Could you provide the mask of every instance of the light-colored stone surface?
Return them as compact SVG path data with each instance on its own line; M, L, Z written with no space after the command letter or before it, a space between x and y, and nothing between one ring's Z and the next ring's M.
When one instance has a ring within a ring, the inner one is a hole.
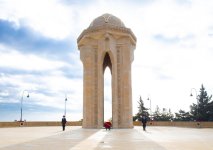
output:
M0 128L0 148L12 145L14 145L31 141L47 137L59 134L61 133L61 129L58 125L58 127L22 127L4 128Z
M134 51L136 44L136 37L129 28L126 28L122 21L118 18L110 14L104 14L93 21L87 29L82 32L77 41L80 52L80 57L83 64L84 71L83 75L84 77L83 81L84 85L83 90L83 128L102 128L104 120L104 71L106 67L110 68L112 76L112 120L113 128L133 128L132 113L132 97L131 74L131 65L134 58Z
M83 129L80 127L68 127L65 132L61 131L61 127L22 127L18 128L0 128L0 150L54 150L58 149L63 150L98 150L102 149L125 150L139 150L143 149L148 150L213 150L213 129L209 128L189 128L167 127L148 127L146 132L142 131L142 127L136 127L133 129L114 129L107 131L104 129Z

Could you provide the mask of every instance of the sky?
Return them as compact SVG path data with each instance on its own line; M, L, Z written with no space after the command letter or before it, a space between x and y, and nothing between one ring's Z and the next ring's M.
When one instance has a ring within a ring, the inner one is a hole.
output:
M150 102L147 98L151 99L151 110L154 111L156 107L171 109L172 113L182 110L189 111L191 103L196 103L196 96L190 97L191 90L194 95L198 94L202 83L210 96L213 92L213 81L212 83L213 72L211 66L213 63L213 0L207 0L108 0L80 0L76 1L72 0L0 0L0 121L12 121L20 119L21 100L22 101L23 119L30 121L56 121L60 120L65 110L65 99L67 96L66 107L66 112L67 120L77 121L83 119L83 66L80 60L80 53L77 46L77 39L83 30L87 28L94 19L106 13L109 13L121 19L124 23L126 27L131 29L137 38L136 48L134 52L134 60L132 64L132 93L133 115L137 113L138 109L138 103L140 96L144 102L146 108L150 108ZM111 77L108 69L105 74L105 114L107 118L111 116L111 91L110 87ZM29 93L30 97L26 98Z

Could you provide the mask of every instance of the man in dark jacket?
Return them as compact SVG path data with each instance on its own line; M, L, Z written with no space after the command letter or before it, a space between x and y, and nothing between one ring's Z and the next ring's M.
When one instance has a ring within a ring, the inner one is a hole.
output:
M146 130L146 126L147 120L146 116L142 116L141 122L142 122L144 132Z
M62 121L61 120L63 131L65 130L66 121L67 123L65 116L63 116Z

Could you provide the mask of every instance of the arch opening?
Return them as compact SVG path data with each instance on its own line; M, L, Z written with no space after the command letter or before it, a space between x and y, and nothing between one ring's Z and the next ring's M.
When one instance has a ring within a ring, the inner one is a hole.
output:
M104 121L112 121L112 65L110 57L108 53L106 53L103 61L103 68L104 84L104 111L103 109L104 117Z
M111 60L109 54L110 53L106 53L103 61L103 74L105 71L106 67L109 67L110 69L111 75L112 73L112 65Z
M109 67L107 67L104 73L104 121L112 121L112 90L111 79L111 75Z

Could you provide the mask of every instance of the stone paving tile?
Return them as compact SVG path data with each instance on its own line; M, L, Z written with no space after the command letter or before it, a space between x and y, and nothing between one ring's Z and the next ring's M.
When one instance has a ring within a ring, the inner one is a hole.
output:
M171 127L153 127L149 129L144 134L149 140L157 142L159 145L163 147L167 150L213 150L213 128L189 128ZM144 132L138 129L140 128L138 128L136 129L140 131L140 132Z
M61 134L53 135L33 140L17 144L8 146L3 148L0 148L0 150L48 150L57 150L55 149L64 150L68 150L72 147L79 143L83 140L94 134L96 131L97 133L97 129L86 130L82 129L78 129L69 131L61 132L59 133Z
M116 129L118 130L114 130L110 131L98 145L95 149L96 150L102 149L104 150L108 149L119 150L140 150L142 149L147 150L151 149L158 150L165 150L165 148L164 148L154 141L151 140L145 136L143 132L139 132L138 130L134 129ZM142 128L139 129L142 130Z
M26 128L4 129L0 129L0 150L63 150L97 150L101 149L106 150L106 149L119 150L139 150L143 149L148 150L207 150L213 150L213 129L203 129L189 128L167 127L148 127L147 131L143 131L141 127L136 127L133 129L113 129L109 131L102 129L83 129L80 127L73 127L67 128L65 132L60 131L60 128L54 128L48 127L44 128L40 127L36 128L31 128ZM8 135L6 134L8 131ZM25 132L22 134L20 133Z

